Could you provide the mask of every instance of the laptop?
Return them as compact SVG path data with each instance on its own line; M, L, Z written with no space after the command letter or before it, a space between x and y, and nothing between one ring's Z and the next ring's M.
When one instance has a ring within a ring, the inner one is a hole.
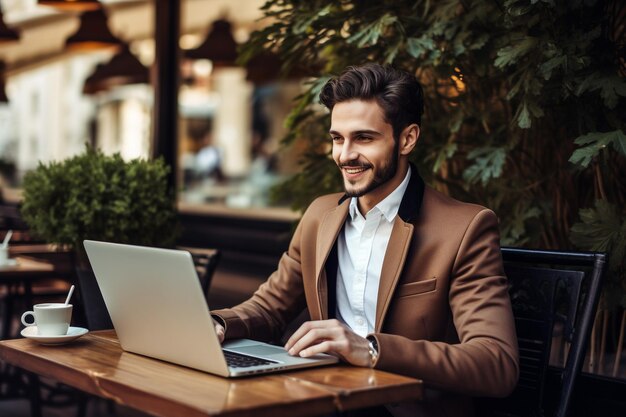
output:
M225 377L236 377L324 365L336 363L338 358L322 354L307 359L291 356L281 347L246 339L233 340L220 344L190 253L186 251L137 246L85 240L84 245L122 348L127 351L170 362Z

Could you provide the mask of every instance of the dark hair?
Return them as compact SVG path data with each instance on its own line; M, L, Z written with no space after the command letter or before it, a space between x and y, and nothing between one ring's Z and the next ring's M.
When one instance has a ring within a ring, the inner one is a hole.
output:
M407 126L414 123L420 125L423 111L423 93L422 88L415 76L388 66L382 66L378 64L369 63L361 66L351 66L338 76L329 80L321 90L319 99L322 104L332 111L335 104L353 99L366 100L375 100L384 111L385 121L393 127L394 138L398 138L403 129Z

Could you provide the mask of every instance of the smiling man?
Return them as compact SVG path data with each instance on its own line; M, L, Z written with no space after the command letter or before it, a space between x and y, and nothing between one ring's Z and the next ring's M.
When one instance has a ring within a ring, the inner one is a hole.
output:
M218 334L223 338L249 337L264 340L277 340L287 324L305 307L311 319L295 331L284 347L293 355L308 356L323 352L335 355L352 365L371 367L423 379L427 389L424 401L361 411L359 415L472 416L471 396L504 396L511 392L518 378L517 342L500 252L498 224L495 214L486 208L454 200L426 186L408 158L418 142L423 108L422 89L415 77L404 72L374 64L350 68L326 84L319 99L331 112L332 155L343 177L345 193L320 197L307 209L277 270L249 300L233 308L214 312Z

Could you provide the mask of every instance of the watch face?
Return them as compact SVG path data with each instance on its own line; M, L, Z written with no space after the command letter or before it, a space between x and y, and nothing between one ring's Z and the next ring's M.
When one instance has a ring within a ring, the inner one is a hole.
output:
M369 344L377 353L378 351L378 347L377 340L373 337L369 336L371 337L367 337L368 342L369 340Z
M374 342L368 339L368 352L370 356L370 367L374 367L378 357L378 352Z

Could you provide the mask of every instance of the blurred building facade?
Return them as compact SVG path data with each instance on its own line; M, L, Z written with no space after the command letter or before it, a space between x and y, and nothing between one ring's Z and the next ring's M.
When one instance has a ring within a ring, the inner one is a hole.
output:
M124 46L148 73L153 73L154 51L154 2L145 0L102 0L107 27L121 45L74 48L67 39L75 36L81 24L81 14L38 5L36 0L1 0L0 4L5 25L19 33L19 39L0 43L0 61L5 63L3 77L7 101L0 103L0 188L19 188L23 175L41 162L63 159L84 151L85 144L95 145L108 153L120 152L127 159L151 156L151 132L154 91L153 86L132 74L118 74L131 66L123 63L120 70L111 68ZM251 82L245 68L211 55L190 57L189 51L200 50L218 28L226 26L236 45L245 42L251 32L267 22L259 21L261 0L181 0L180 70L178 148L178 179L179 201L191 204L216 204L240 208L269 206L268 189L295 169L293 155L278 154L279 142L284 132L283 124L295 96L301 92L300 80ZM228 44L223 40L218 40L217 46Z

